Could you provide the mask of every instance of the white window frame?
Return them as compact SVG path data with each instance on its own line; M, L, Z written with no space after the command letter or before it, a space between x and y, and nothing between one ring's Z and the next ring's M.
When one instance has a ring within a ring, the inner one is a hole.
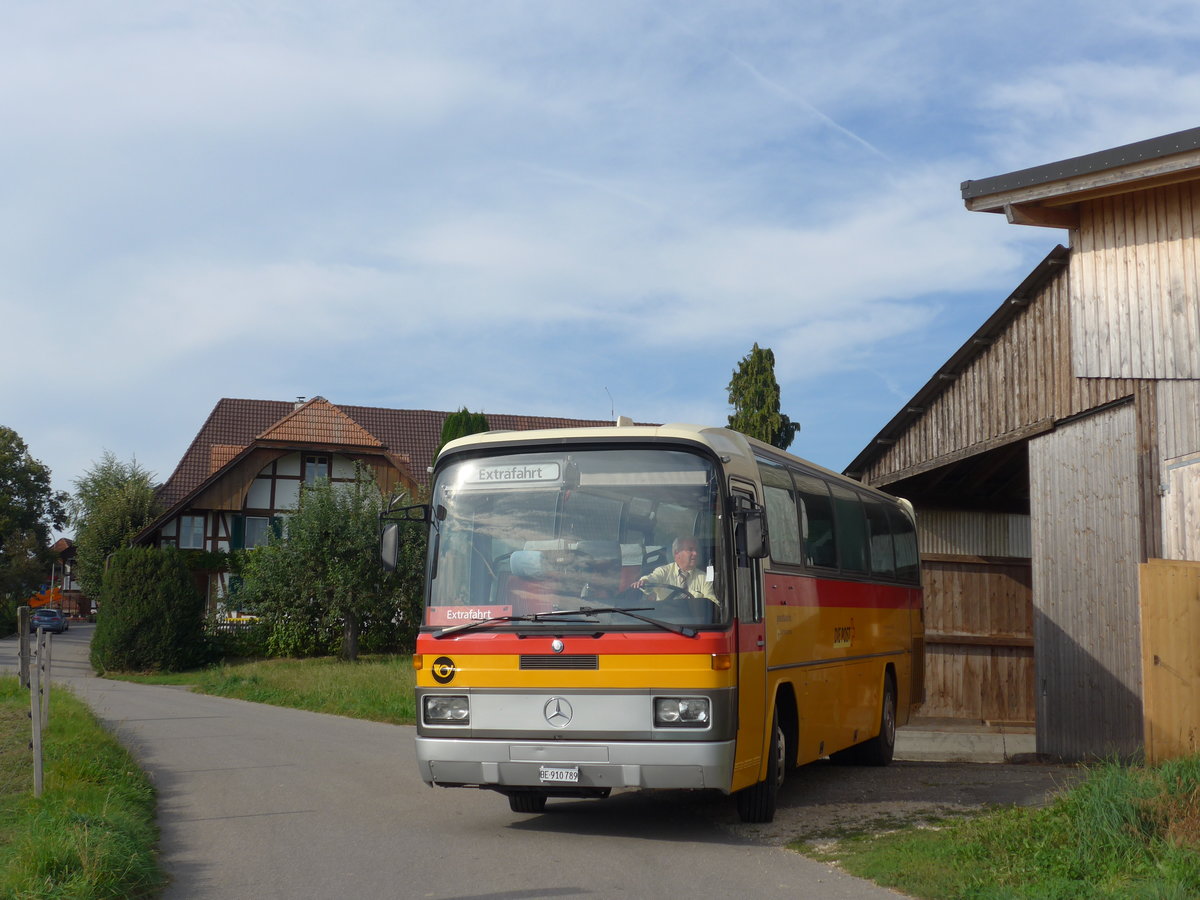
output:
M206 516L189 514L179 516L179 540L178 545L180 549L198 549L203 550L205 545L206 523ZM197 536L197 521L198 529L199 543L195 544L190 542Z

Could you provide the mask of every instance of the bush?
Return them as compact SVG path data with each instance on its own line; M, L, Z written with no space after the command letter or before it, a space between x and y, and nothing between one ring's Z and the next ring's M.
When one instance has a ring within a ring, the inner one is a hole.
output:
M256 659L268 656L268 639L271 632L269 624L264 621L258 621L234 624L211 618L205 623L205 634L209 656L212 661L239 659Z
M18 604L16 600L11 597L2 597L0 600L0 637L5 637L13 634L17 632L17 610Z
M104 576L96 630L91 645L91 664L95 670L143 671L152 670L177 671L201 664L206 656L203 619L204 599L196 590L185 559L178 550L133 547L114 552Z

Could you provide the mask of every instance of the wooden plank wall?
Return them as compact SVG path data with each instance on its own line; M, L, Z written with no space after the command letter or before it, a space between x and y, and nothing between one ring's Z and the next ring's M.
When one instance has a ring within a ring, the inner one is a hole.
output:
M1036 713L1030 560L972 558L925 554L922 563L926 602L926 700L921 709L921 716L960 718L993 723L1032 724Z
M1066 271L1050 279L1009 326L934 399L927 410L863 474L862 479L871 485L889 481L888 476L976 446L993 445L996 438L1021 431L1040 422L1064 418L1134 394L1138 382L1125 379L1077 379L1071 368L1071 340L1069 314L1069 278Z
M1170 379L1200 379L1200 244L1200 183L1193 182L1128 193L1080 204L1080 226L1069 269L1072 277L1074 373L1080 377Z
M1140 492L1138 482L1138 444L1135 406L1125 404L1076 420L1030 442L1030 480L1033 557L1034 638L1037 673L1037 752L1073 760L1111 753L1133 757L1142 745L1141 667L1137 577L1140 554Z
M1162 486L1161 510L1162 528L1161 557L1175 560L1200 560L1200 380L1160 382L1156 384L1157 442L1161 458L1157 483Z
M1150 560L1140 566L1140 603L1142 627L1142 666L1144 690L1145 744L1147 762L1155 763L1167 759L1200 752L1200 562Z

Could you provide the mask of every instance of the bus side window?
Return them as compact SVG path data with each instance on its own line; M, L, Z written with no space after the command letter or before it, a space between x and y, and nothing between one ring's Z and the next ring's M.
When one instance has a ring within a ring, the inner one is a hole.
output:
M807 565L828 568L837 568L837 549L832 505L827 485L823 480L800 472L793 472L800 512L800 522L804 545L805 561Z
M894 578L896 569L892 532L889 524L886 505L881 501L873 497L864 497L863 502L868 526L871 569L873 575L886 578Z
M782 467L759 459L758 463L762 482L770 542L770 553L772 562L786 564L802 564L804 560L800 540L800 531L797 508L791 478L788 471Z
M896 559L896 575L902 581L913 583L920 583L918 543L914 524L909 516L901 509L889 507L888 513L894 538Z
M831 485L831 491L833 496L836 519L836 529L841 569L849 573L867 573L869 569L869 548L867 526L860 497L856 491L841 485Z

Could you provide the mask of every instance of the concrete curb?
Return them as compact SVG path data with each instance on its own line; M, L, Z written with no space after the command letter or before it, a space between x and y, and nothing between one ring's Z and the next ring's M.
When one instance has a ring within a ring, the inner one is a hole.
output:
M897 730L895 759L911 761L998 763L1010 762L1019 757L1027 758L1036 753L1036 735L1030 732L1000 733L989 731L937 730L920 729L907 726Z

